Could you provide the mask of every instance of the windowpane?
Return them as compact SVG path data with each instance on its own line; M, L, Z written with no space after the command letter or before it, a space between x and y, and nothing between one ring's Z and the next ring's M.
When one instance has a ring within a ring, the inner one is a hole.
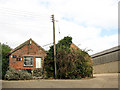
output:
M27 66L32 66L33 64L33 57L24 57L24 65Z
M21 61L21 58L16 58L17 61Z
M11 56L14 58L16 58L16 55Z

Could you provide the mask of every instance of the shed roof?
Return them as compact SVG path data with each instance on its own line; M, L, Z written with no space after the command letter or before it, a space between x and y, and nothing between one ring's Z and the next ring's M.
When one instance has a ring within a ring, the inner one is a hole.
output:
M70 48L73 49L78 50L82 50L80 48L73 43L71 43Z
M120 45L113 47L109 49L99 52L95 54L91 55L92 57L93 58L107 54L112 52L119 51L120 49Z

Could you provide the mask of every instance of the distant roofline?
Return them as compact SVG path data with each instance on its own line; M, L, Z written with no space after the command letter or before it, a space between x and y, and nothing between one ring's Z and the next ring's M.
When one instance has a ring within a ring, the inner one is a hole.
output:
M96 53L90 56L93 58L107 54L112 52L119 51L120 49L120 45L118 46L116 46L109 49L107 49L103 51Z
M80 50L81 50L79 47L72 42L71 44L72 44Z

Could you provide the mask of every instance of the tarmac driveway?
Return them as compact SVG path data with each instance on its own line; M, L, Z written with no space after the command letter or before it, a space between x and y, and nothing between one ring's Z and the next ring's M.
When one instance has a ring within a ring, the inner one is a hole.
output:
M94 74L94 77L96 78L88 79L72 80L28 80L24 81L26 80L12 81L7 81L3 80L2 83L2 88L118 88L118 73L111 73L107 74Z

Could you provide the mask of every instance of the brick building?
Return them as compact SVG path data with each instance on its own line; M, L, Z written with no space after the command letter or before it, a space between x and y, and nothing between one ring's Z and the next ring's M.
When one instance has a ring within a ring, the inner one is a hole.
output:
M70 45L71 50L72 49L77 50L82 50L80 48L73 43Z
M28 40L17 47L9 52L9 66L14 68L17 69L32 69L41 68L42 70L44 63L44 59L46 56L47 55L44 49L31 39ZM76 45L72 43L70 47L72 48L70 49L75 49L75 50L79 49L80 50Z
M44 60L44 59L46 55L46 53L44 49L31 39L28 40L14 49L9 52L9 66L14 68L17 69L32 69L41 68L41 69L43 68Z

